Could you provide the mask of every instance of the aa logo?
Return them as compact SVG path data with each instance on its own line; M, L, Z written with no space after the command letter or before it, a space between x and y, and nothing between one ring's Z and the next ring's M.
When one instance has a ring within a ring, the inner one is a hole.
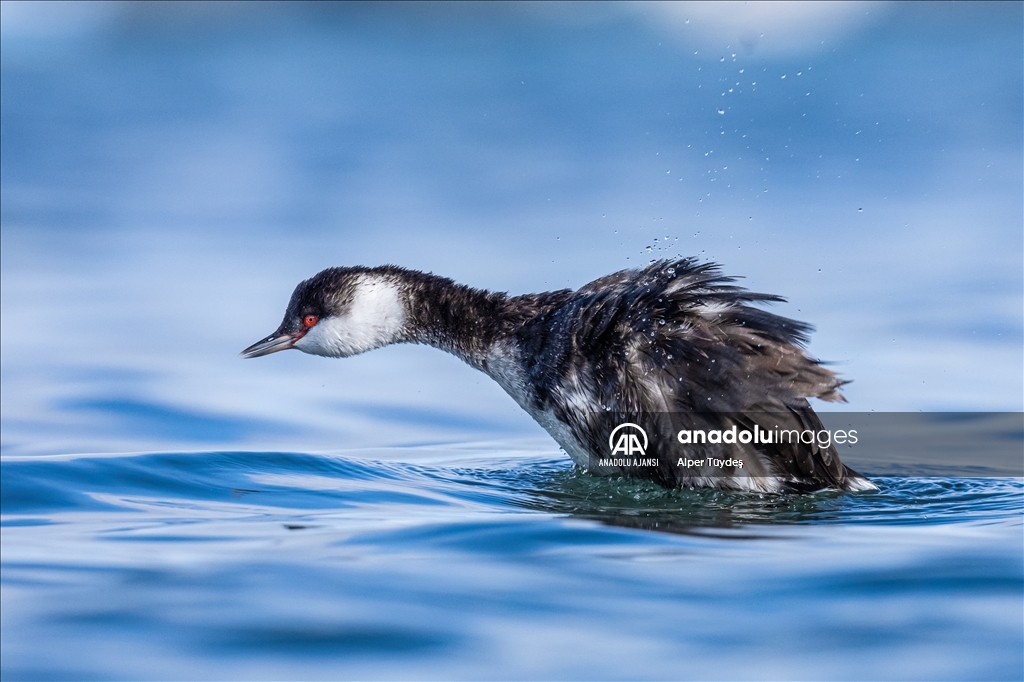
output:
M614 428L609 437L609 446L612 456L619 455L632 456L636 455L645 456L648 445L648 438L646 432L638 425L631 423L624 423Z

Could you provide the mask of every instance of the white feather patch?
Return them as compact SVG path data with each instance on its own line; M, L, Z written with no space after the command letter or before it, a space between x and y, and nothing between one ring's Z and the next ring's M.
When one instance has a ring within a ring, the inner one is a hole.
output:
M706 319L713 319L717 318L722 314L732 310L733 306L732 304L717 302L710 302L699 305L693 307L693 311Z
M365 352L397 341L406 321L406 313L397 286L393 283L377 277L365 275L357 283L351 305L344 315L323 318L295 344L296 348L310 354L332 357L345 357Z
M577 465L583 468L587 468L589 461L588 451L576 438L568 425L560 421L550 412L537 409L533 402L533 392L523 372L518 349L510 344L498 344L489 351L487 373L529 414L548 432ZM567 400L569 404L580 409L582 414L593 410L594 401L579 393L573 393Z

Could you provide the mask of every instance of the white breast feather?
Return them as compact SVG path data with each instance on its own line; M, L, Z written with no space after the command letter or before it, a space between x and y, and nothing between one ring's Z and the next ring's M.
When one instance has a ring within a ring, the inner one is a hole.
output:
M497 344L488 353L487 373L532 417L541 425L573 460L580 467L587 468L589 461L588 452L572 433L569 426L559 420L550 412L536 409L533 400L533 394L523 373L518 348L510 344ZM575 408L583 410L593 410L593 401L576 392L561 396Z

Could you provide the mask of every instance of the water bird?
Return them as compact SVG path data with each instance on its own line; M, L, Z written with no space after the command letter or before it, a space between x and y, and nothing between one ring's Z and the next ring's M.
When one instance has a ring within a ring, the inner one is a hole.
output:
M866 478L841 463L833 441L783 442L778 430L821 433L824 426L807 399L844 401L839 389L846 382L803 351L812 327L751 305L785 301L779 296L751 292L739 286L715 264L689 258L661 261L601 277L580 288L514 296L472 288L440 276L394 266L329 268L296 285L278 330L240 353L248 359L290 349L327 357L348 357L394 343L420 343L449 352L491 377L548 432L577 465L596 474L646 478L669 488L708 487L775 493L875 489ZM685 460L662 454L638 468L609 457L608 415L656 414L676 415L690 426L761 430L759 439L730 445L688 444ZM735 455L731 466L720 465L728 453ZM764 442L766 428L777 436Z

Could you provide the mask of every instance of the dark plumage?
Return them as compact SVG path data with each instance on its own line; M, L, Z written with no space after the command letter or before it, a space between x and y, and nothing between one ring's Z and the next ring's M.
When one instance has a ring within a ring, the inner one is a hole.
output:
M636 468L607 464L609 429L622 420L643 421L662 436L684 429L790 429L820 431L823 425L808 402L809 396L836 402L842 381L803 351L811 326L752 307L754 303L783 301L780 297L750 292L736 285L714 265L687 259L657 262L645 268L614 273L578 289L515 296L472 289L445 278L392 266L327 269L297 286L280 327L273 335L242 352L249 358L293 347L315 354L343 357L391 343L424 343L452 353L491 376L556 439L576 463L596 473L648 478L668 487L706 486L775 492L873 488L868 481L842 464L833 445L794 443L702 444L652 447L658 465ZM696 459L742 457L744 467L678 467L680 453Z

